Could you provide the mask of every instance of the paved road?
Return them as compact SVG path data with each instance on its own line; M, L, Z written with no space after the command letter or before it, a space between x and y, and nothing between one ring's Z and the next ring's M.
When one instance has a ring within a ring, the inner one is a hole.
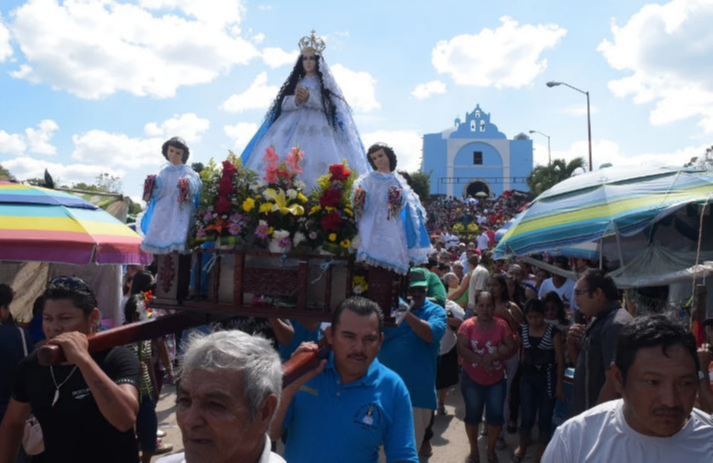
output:
M422 462L437 463L462 463L469 454L469 447L463 422L464 407L459 388L453 388L448 395L446 410L448 414L444 416L436 416L434 427L434 436L432 440L433 450L433 456L421 460ZM180 451L182 447L180 432L177 426L175 416L175 390L173 386L165 386L157 410L160 429L166 431L167 435L164 441L174 445L174 451ZM498 451L498 456L501 463L510 462L513 450L516 444L516 435L506 435L507 449ZM485 441L481 438L480 445L482 462L486 462ZM523 462L531 462L529 455Z

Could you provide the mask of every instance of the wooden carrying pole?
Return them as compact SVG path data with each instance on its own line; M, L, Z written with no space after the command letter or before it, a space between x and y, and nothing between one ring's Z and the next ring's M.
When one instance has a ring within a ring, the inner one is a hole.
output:
M225 316L217 317L190 311L183 311L178 313L142 322L125 325L97 333L88 338L88 352L100 352L114 347L155 338L225 318ZM283 364L283 387L288 385L296 379L317 366L320 360L327 356L329 349L324 340L319 344L320 348L318 352L305 352L295 355ZM47 366L60 363L66 360L60 347L55 345L46 345L38 348L38 363Z

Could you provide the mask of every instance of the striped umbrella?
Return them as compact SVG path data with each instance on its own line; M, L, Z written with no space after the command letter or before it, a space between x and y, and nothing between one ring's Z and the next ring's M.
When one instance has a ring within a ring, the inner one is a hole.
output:
M517 216L496 247L495 252L496 257L518 256L549 251L579 244L596 242L608 236L630 236L642 231L660 219L690 203L704 203L713 197L713 173L701 169L664 167L650 168L608 168L574 177L559 183L536 198L527 209Z
M94 205L68 193L29 185L0 182L0 260L49 262L82 265L94 262L98 264L149 264L153 257L140 251L141 237L113 216Z

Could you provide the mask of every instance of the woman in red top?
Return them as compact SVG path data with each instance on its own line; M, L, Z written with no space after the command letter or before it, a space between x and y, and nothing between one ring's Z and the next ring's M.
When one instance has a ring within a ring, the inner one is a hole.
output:
M501 431L504 420L503 410L506 392L504 362L517 348L511 329L506 322L494 316L495 310L492 294L484 290L479 295L476 304L476 316L465 321L458 330L458 352L464 361L461 388L466 408L465 421L467 434L471 449L468 461L472 463L479 462L478 431L484 408L486 413L488 462L497 462L496 443Z

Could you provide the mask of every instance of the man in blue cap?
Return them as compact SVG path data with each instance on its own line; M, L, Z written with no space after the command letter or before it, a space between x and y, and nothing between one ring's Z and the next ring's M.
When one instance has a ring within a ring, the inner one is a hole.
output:
M446 331L446 312L442 307L427 299L428 279L425 269L415 268L409 272L409 295L412 301L411 307L398 326L385 328L383 344L378 356L381 363L396 372L403 380L409 392L412 404L416 446L420 446L433 411L437 408L437 403L435 383L437 358L441 339Z

